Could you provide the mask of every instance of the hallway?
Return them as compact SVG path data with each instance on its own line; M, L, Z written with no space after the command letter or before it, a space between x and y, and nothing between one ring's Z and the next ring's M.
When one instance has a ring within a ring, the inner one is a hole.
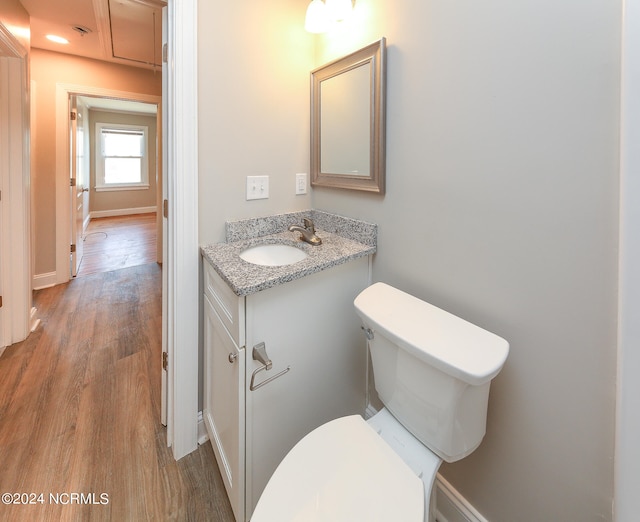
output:
M160 423L161 270L155 262L125 269L79 277L69 283L35 292L34 301L43 322L26 341L9 346L0 359L0 493L32 493L33 505L0 505L0 520L116 520L121 521L180 520L234 521L209 442L177 463L166 445L166 430ZM82 501L70 502L72 492L83 494Z

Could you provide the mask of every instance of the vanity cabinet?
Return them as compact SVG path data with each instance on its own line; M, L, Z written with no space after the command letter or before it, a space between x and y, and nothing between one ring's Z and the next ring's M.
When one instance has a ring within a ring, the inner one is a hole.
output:
M244 404L245 400L244 389L244 349L240 349L229 334L209 298L204 296L204 337L205 341L204 362L204 399L203 416L225 486L237 520L241 520L238 509L244 502L244 488L240 486L244 471Z
M286 454L303 436L329 420L351 414L363 414L366 406L366 342L353 306L354 297L369 283L369 257L363 257L247 296L237 296L206 260L204 264L204 420L237 522L248 521L268 480ZM264 365L253 357L254 348L263 343L273 368L260 370Z

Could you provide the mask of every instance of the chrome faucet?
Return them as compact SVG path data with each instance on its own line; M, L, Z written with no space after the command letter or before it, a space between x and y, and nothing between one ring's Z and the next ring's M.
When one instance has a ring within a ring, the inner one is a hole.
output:
M315 234L315 229L314 224L312 220L307 218L303 218L304 228L297 225L292 225L287 229L292 232L297 231L301 233L300 238L306 242L312 245L317 246L322 243L322 239Z

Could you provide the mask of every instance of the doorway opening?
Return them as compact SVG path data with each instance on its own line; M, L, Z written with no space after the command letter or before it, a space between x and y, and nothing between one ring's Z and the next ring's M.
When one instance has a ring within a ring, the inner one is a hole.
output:
M154 262L162 263L162 221L158 214L158 202L162 200L162 146L158 104L75 93L68 95L71 114L69 127L71 195L70 227L71 231L70 277L114 270Z

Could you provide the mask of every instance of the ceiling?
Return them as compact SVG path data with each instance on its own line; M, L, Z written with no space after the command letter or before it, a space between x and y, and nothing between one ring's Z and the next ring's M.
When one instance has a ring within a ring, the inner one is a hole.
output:
M166 5L166 0L19 0L30 15L31 35L31 46L37 48L122 64L150 69L160 68L162 59L162 7ZM46 34L54 34L69 39L69 44L57 44L46 39Z

